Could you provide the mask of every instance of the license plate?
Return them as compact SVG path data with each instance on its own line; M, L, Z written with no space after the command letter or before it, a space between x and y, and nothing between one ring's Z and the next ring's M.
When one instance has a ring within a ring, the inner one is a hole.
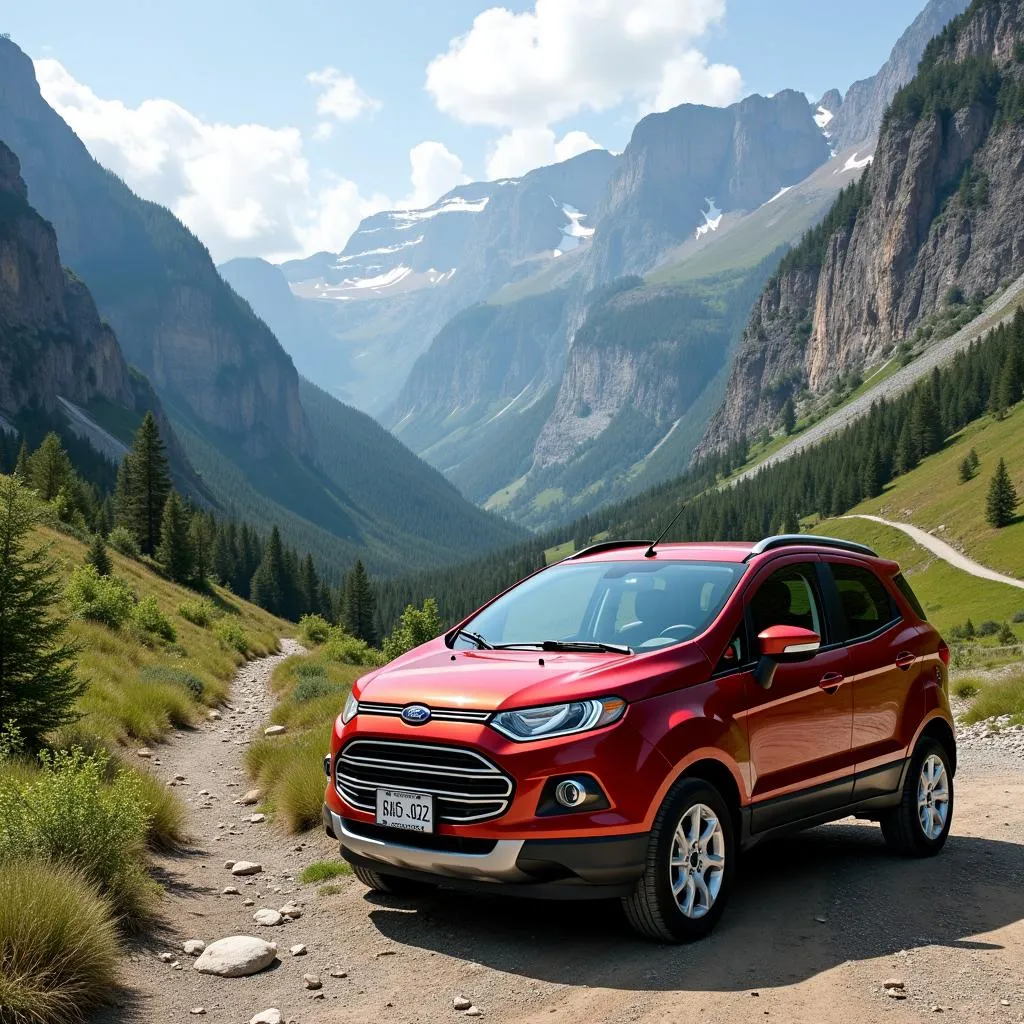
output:
M388 827L423 833L432 833L434 829L434 818L433 795L413 792L385 789L377 789L376 794L376 824Z

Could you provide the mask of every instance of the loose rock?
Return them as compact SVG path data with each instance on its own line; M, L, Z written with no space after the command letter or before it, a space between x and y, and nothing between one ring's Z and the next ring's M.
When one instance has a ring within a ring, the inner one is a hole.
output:
M265 815L261 813L255 813L250 816L249 821L254 824L261 823L266 820Z
M256 862L242 861L234 863L231 869L232 874L236 876L247 876L261 873L263 869L261 864Z
M458 1011L465 1011L471 1008L472 1003L466 996L458 995L453 998L453 1008Z
M264 735L270 737L286 734L287 730L286 726L282 725L272 725L264 729Z
M160 962L169 964L173 962L175 958L173 954L169 952L163 952L157 955Z
M222 889L222 894L227 895L239 895L240 891L237 887L233 886L227 886Z
M205 1015L207 1011L206 1011L205 1007L199 1006L191 1009L190 1012L193 1015Z
M330 971L330 976L333 978L347 978L347 971L336 967Z
M284 921L284 917L278 911L267 908L262 908L253 915L253 920L261 926L270 927L281 925Z
M190 956L197 957L205 950L206 946L204 941L196 939L185 941L183 948L185 953Z
M474 1005L472 1005L465 1011L465 1015L469 1017L477 1017L482 1016L482 1012L479 1008Z
M287 904L278 911L284 916L294 919L299 919L302 915L302 909L292 904Z
M202 954L194 963L194 968L197 972L225 977L242 977L258 973L271 965L277 959L277 945L258 938L249 936L232 936L215 941L208 945Z
M262 797L261 790L257 789L247 791L239 800L238 803L248 806L258 803Z
M294 957L306 955L308 951L305 944L297 944L290 947L290 954Z
M321 979L316 975L307 973L303 977L303 982L307 990L319 990L322 986Z
M152 751L148 748L141 748L136 751L137 756L144 759L150 759L153 755Z
M895 978L891 978L883 981L883 988L886 990L901 990L905 989L905 982L901 979Z
M250 1020L249 1024L282 1024L283 1020L281 1012L276 1008L269 1008L253 1016Z

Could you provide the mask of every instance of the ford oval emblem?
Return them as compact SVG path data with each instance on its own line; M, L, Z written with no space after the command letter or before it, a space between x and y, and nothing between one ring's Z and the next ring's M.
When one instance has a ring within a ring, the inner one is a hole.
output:
M416 726L425 724L431 719L431 710L426 706L419 704L412 704L402 709L401 718L407 724Z

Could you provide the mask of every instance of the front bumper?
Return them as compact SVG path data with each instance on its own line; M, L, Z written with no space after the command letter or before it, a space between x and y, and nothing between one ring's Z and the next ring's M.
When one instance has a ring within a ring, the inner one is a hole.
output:
M578 839L499 839L479 850L441 849L419 846L369 830L359 821L347 820L325 805L323 811L325 830L339 841L342 855L351 863L405 877L462 889L540 898L607 898L629 894L644 870L649 837L647 833Z

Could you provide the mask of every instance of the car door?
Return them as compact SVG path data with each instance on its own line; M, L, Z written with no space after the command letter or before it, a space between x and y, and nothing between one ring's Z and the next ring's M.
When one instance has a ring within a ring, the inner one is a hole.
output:
M918 673L932 670L919 661L920 627L902 619L898 607L886 585L869 566L851 559L831 557L823 560L834 583L840 634L850 656L849 688L853 702L853 747L857 776L855 798L859 800L895 790L898 786L908 739L902 727L908 696Z
M805 660L778 664L770 689L764 690L751 675L747 677L747 722L750 758L752 805L751 827L754 833L819 814L848 803L852 796L853 778L852 735L853 715L852 692L846 683L850 657L842 644L838 643L826 614L820 562L805 555L773 561L753 583L746 596L746 612L752 645L761 631L771 625L800 625L821 635L822 649Z

